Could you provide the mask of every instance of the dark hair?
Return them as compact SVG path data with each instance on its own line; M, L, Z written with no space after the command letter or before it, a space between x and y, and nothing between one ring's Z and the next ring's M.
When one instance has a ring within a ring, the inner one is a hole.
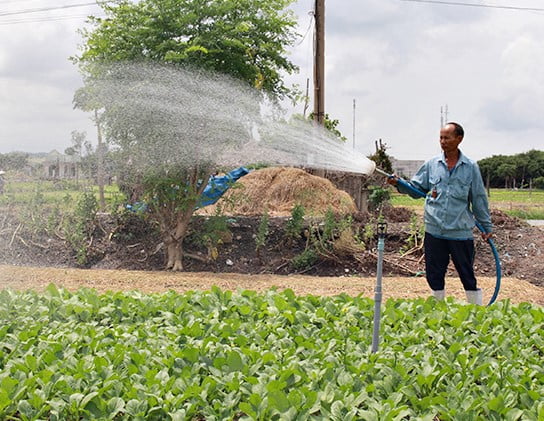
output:
M463 127L459 124L455 122L449 122L445 125L453 125L455 129L454 130L454 134L457 136L464 137L464 131Z

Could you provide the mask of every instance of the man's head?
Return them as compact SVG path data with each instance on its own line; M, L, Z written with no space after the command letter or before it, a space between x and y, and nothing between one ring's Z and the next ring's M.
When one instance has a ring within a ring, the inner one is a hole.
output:
M450 153L457 152L458 146L462 141L464 136L464 130L460 124L454 122L450 122L440 129L440 145L446 156Z

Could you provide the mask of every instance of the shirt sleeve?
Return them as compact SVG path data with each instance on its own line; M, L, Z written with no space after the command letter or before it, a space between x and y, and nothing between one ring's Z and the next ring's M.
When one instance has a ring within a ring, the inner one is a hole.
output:
M423 165L420 168L414 176L409 182L414 188L423 192L426 194L429 190L429 164L428 162ZM397 189L400 193L407 194L413 198L418 199L422 197L413 191L400 183L397 185Z
M478 165L475 163L473 167L473 174L471 188L471 193L472 211L476 219L482 226L486 232L492 232L492 225L487 195L487 194Z

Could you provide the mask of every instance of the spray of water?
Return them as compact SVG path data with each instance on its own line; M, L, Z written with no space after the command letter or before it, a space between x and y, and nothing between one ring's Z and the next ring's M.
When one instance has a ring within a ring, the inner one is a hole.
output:
M279 108L264 99L262 93L245 84L222 75L157 64L131 63L98 66L86 84L87 96L105 107L108 124L108 136L123 145L123 150L129 151L130 159L134 165L156 168L164 165L204 163L225 168L256 163L275 165L319 168L365 174L371 174L375 168L374 163L362 154L352 149L325 129L300 119L287 120Z

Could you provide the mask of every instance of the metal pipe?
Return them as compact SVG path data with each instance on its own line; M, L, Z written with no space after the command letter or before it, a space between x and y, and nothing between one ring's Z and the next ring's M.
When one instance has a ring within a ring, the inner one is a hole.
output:
M382 291L382 282L383 262L386 228L387 226L385 222L378 222L378 250L377 273L374 301L375 301L373 326L372 353L376 353L378 351L379 343L379 337L381 313Z

